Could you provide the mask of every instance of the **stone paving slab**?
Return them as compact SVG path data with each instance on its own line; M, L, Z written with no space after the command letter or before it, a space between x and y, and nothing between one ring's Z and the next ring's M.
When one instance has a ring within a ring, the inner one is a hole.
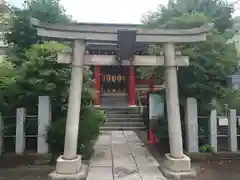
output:
M115 167L130 167L128 168L132 167L136 167L136 164L132 156L133 155L127 155L129 156L124 156L116 158L113 157L113 163Z
M127 155L132 155L132 153L129 148L127 144L112 144L112 148L113 156L116 157Z
M155 166L140 166L142 167L138 167L140 176L142 177L142 180L163 180L166 178L160 173L159 172L159 171L157 167Z
M87 180L114 180L113 177L112 171L112 167L90 167L89 172L87 178Z
M143 143L136 134L132 131L114 131L110 132L104 133L99 137L99 139L94 147L95 149L95 154L90 161L90 168L87 180L135 180L165 180L158 168L158 164L157 162L145 147Z
M91 159L90 164L92 166L100 166L104 167L106 166L111 167L112 165L112 157L111 148L106 148L108 149L98 149L95 153Z

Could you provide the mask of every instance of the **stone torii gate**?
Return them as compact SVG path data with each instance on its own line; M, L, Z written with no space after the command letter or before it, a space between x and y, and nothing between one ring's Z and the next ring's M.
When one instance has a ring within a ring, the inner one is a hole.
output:
M118 58L122 60L120 65L127 66L165 66L165 76L166 96L170 149L170 153L166 155L166 159L164 173L178 176L183 173L186 174L191 174L191 163L190 158L183 154L183 148L179 105L177 75L177 66L188 66L188 57L181 56L175 52L175 43L190 43L204 41L206 40L206 33L210 30L210 26L202 26L198 28L188 29L156 29L148 30L142 25L92 24L85 23L64 25L56 24L45 24L35 19L31 19L32 25L36 27L39 36L69 41L73 42L72 50L64 53L59 53L58 60L61 63L72 63L72 69L68 105L68 109L64 150L64 154L57 159L56 171L49 175L54 179L80 179L85 173L81 160L81 156L77 154L77 143L80 112L83 76L83 67L90 65L119 65L118 59L112 55L91 55L86 53L86 42L114 42L119 44L119 54ZM134 55L135 51L133 47L131 52L129 52L129 44L135 45L137 43L146 43L150 44L159 43L163 43L163 56L142 56ZM129 35L131 41L119 39L119 36L125 33Z

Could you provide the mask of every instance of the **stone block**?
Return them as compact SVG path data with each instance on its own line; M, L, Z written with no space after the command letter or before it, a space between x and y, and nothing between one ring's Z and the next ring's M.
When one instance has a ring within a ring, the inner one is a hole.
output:
M80 170L82 164L81 160L81 156L79 154L76 159L70 160L63 159L63 156L60 156L57 160L56 169L56 173L59 174L75 174L81 171Z
M191 161L189 157L185 155L184 156L182 159L176 159L170 156L170 154L166 154L165 156L166 158L165 162L159 167L163 175L167 178L179 180L192 179L196 179L196 172L192 169L191 168Z
M50 176L52 180L86 180L87 175L88 171L88 166L86 165L81 165L81 167L78 173L72 174L60 174L55 171L49 174L49 176Z
M165 159L165 164L166 168L167 168L172 171L175 172L185 172L190 171L191 167L191 161L189 157L185 155L184 156L182 159L177 159L170 156L172 155L168 154L165 154L166 160Z

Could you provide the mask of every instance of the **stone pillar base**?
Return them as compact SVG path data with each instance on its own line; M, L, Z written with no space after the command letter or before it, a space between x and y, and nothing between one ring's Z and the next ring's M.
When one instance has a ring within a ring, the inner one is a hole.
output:
M166 159L163 165L160 166L160 169L163 174L166 178L175 179L180 179L178 180L185 179L189 179L187 178L195 179L196 177L196 172L192 169L191 168L191 161L189 157L185 155L184 156L182 159L176 159L170 156L170 154L165 154Z
M53 172L48 175L53 179L51 180L81 180L86 178L87 174L88 167L86 165L82 165L81 158L81 157L79 154L76 159L70 160L63 159L63 156L60 156L57 160L56 169L57 170Z

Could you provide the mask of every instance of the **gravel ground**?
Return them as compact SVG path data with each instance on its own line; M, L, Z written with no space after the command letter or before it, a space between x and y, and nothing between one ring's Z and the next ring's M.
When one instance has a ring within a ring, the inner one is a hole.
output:
M48 173L54 170L54 166L30 166L28 167L24 166L22 167L13 168L5 169L7 168L1 169L0 170L0 180L50 180L50 178L48 178Z
M193 168L198 170L199 174L197 178L197 180L240 180L240 161L239 159L237 160L220 160L216 161L198 162L193 162L192 165ZM159 148L159 145L148 145L146 142L147 137L145 132L139 132L138 135L148 148L149 150L159 163L162 163L164 156L165 153L163 153L162 149Z
M200 166L201 170L198 177L199 180L239 180L240 178L240 160L226 160L224 161L205 162L198 163L194 163L194 165L196 165Z

